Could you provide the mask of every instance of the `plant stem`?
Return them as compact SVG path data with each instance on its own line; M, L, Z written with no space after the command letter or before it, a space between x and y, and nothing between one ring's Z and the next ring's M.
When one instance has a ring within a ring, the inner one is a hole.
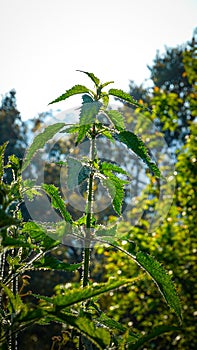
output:
M88 191L88 195L87 199L86 208L87 217L86 221L85 240L84 238L85 246L84 252L83 271L83 287L87 286L88 284L89 274L90 254L90 246L91 238L90 233L91 225L92 213L93 193L94 172L93 170L92 170L89 176ZM95 132L95 126L93 123L93 127L92 138L90 141L90 162L93 163L95 156L96 151Z

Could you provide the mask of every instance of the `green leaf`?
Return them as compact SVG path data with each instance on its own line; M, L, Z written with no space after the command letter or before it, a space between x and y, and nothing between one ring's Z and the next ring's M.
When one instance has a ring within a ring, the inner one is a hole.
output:
M85 72L87 71L77 70L78 71L83 73L87 75L88 75L88 78L89 76L91 80L95 83L96 87L98 87L98 86L100 82L100 81L93 73Z
M100 350L106 349L110 344L110 340L111 338L109 330L105 328L100 327L96 327L96 326L93 321L92 322L89 318L82 316L82 317L71 314L60 312L57 311L54 315L53 321L69 324L70 325L76 329L83 335L88 339ZM85 338L84 341L85 343Z
M68 157L67 160L68 165L67 184L69 190L73 190L73 189L81 184L84 180L88 178L89 175L91 170L89 166L84 165L78 160L77 159L72 157Z
M106 109L107 108L109 101L109 97L107 93L103 92L101 92L101 98L103 102L103 105Z
M114 225L114 226L107 228L104 226L99 227L95 232L95 235L98 236L110 236L114 237L116 235L117 225Z
M126 176L130 177L130 175L125 170L114 164L109 162L102 162L100 166L100 168L101 172L105 173L106 169L108 171L113 171L117 173L126 175Z
M47 256L49 255L42 257L41 259L33 263L34 267L40 269L45 268L43 269L55 270L70 271L74 271L78 269L82 265L81 263L75 264L69 264L59 260L55 257L51 255L52 256Z
M108 178L104 179L101 178L102 183L107 189L111 198L112 198L112 202L114 210L116 211L118 215L121 215L122 205L122 204L124 197L124 185L128 183L127 181L124 181L120 179L110 172L105 172L105 174L106 176L107 174Z
M75 133L79 131L79 126L80 125L76 124L72 126L67 128L60 131L60 133Z
M86 94L82 95L83 104L86 103L90 103L94 102L94 101L91 96L90 96Z
M8 287L4 284L1 283L1 286L3 289L8 298L8 308L9 312L13 314L18 313L19 313L23 307L23 304L21 299L19 295L18 294L14 294L9 287Z
M129 131L123 131L118 134L116 134L115 133L114 138L123 143L130 149L146 163L151 171L153 172L155 176L160 177L161 177L161 174L159 169L156 164L152 161L148 153L148 150L146 146L143 142L138 136L133 133Z
M55 209L59 209L59 210L61 213L66 222L68 222L72 223L72 218L70 214L66 209L65 204L63 200L59 194L59 192L58 188L53 185L42 184L42 188L50 197L52 201L52 205Z
M157 261L151 256L147 254L142 252L138 252L136 255L136 260L139 264L152 278L158 287L160 291L167 303L175 312L180 319L181 319L181 305L174 286L170 277L163 268L158 261Z
M108 81L110 82L106 82L101 85L101 89L102 89L106 86L110 84L114 83L114 81Z
M105 113L108 117L114 126L118 131L124 130L125 128L125 122L124 118L120 112L115 110L107 110L109 111L105 111Z
M42 248L45 252L46 251L53 248L57 246L61 243L57 240L55 240L48 236L46 229L42 227L34 222L26 222L23 227L22 232L27 233L33 241L33 242L38 243L39 243L39 247L44 247Z
M4 170L3 172L4 164L4 156L5 150L7 146L8 142L6 142L2 145L0 145L0 182L4 181L3 180L3 178Z
M27 197L31 202L33 200L35 196L41 196L42 194L34 187L35 185L35 180L27 179L25 180L23 180L22 184L23 188L23 192Z
M82 142L84 138L90 129L91 129L92 125L90 124L83 124L85 125L81 125L78 130L78 135L76 143L77 146L80 142Z
M34 138L33 142L29 148L28 149L25 158L23 162L22 171L26 170L25 169L29 164L32 158L38 150L43 148L48 141L61 129L65 126L65 123L55 123L57 124L49 125L49 126L45 128L45 130Z
M145 109L145 107L137 102L130 94L123 91L124 90L116 89L110 89L108 93L110 95L112 95L123 100L124 101L131 104L132 105Z
M98 322L102 323L102 324L111 329L114 329L118 331L123 333L127 331L129 331L130 341L134 341L138 340L139 336L140 335L133 332L132 332L121 324L121 323L116 321L113 319L109 318L106 314L102 313L100 317L98 318Z
M23 247L32 248L33 246L33 245L22 239L15 238L7 236L5 237L3 237L1 243L2 246L11 248L19 248Z
M59 309L64 308L89 299L93 297L98 296L102 294L123 286L132 284L135 279L134 277L134 279L130 279L110 280L105 283L100 283L97 285L91 286L87 286L82 289L80 288L72 288L72 290L65 289L65 291L63 294L55 296L56 297L49 297L38 295L34 295L35 297L46 301L54 305L58 306Z
M74 86L70 89L68 90L63 94L51 102L50 101L49 105L55 103L62 101L70 97L71 96L78 94L87 93L89 93L89 89L82 85L76 85Z
M80 110L80 125L92 124L95 122L96 116L97 116L102 105L102 103L98 101L93 101L95 102L85 103L83 104Z
M179 328L175 326L169 326L163 325L165 326L159 326L154 328L150 333L145 335L146 336L141 337L133 344L129 344L128 349L129 350L140 350L143 345L147 345L147 341L148 342L159 336L169 332L180 331L180 328Z

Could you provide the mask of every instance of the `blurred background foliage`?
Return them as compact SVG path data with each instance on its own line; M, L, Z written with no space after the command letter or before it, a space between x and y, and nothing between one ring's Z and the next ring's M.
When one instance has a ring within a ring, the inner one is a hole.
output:
M147 133L148 124L139 118L141 112L139 109L131 112L130 107L126 104L120 108L126 119L128 126L138 132L151 148L155 146L156 133L164 133L166 144L157 145L157 150L160 154L160 166L165 168L165 155L167 151L171 155L174 165L174 174L176 181L172 204L167 216L160 225L151 231L150 225L158 200L158 185L149 175L149 182L144 182L144 166L136 159L124 159L125 167L135 168L135 175L133 179L133 192L129 194L135 197L135 204L127 203L127 215L120 230L129 232L130 243L122 242L122 246L132 251L134 242L138 245L139 249L149 252L164 265L171 275L181 299L183 310L183 331L169 335L165 335L155 340L142 349L171 350L171 349L186 350L197 349L195 322L197 314L196 296L197 284L196 279L197 227L196 223L197 147L197 130L196 126L197 104L197 87L196 83L197 65L196 40L194 36L190 42L175 48L167 48L164 54L157 53L150 70L150 76L151 82L149 88L142 84L138 86L131 80L129 86L129 93L136 99L148 107L149 111L143 113L147 118L147 122L152 120L158 129ZM176 323L175 315L169 312L167 305L163 302L153 282L145 276L135 283L132 288L110 293L101 298L99 302L101 307L116 320L137 328L143 332L150 331L153 326ZM29 142L40 129L50 113L43 113L32 120L26 122L22 121L16 106L16 93L13 89L3 97L0 106L0 145L9 140L6 152L6 163L9 155L14 154L22 159ZM120 252L106 247L99 246L92 250L91 276L94 281L106 281L111 276L133 277L139 274L139 267L132 261L128 264L126 256ZM19 350L57 349L69 348L59 347L61 342L61 325L40 326L36 325L24 331L19 337ZM75 273L61 272L47 272L35 271L29 273L30 279L26 289L44 295L51 295L58 290L57 285L65 284L71 280L78 284L80 280L80 271ZM55 163L62 159L61 154L69 154L75 141L71 138L57 142L54 147L47 146L50 160L45 167L44 179L46 183L52 183L60 187L60 176L61 166ZM63 246L56 249L53 253L66 262L81 262L81 248ZM111 206L102 212L103 220L114 222L114 214ZM25 220L31 219L24 204L21 209ZM113 149L114 154L121 159L121 149ZM79 213L72 207L68 205L68 209L77 217ZM9 182L9 171L5 180ZM39 179L39 165L36 171ZM141 217L136 224L135 217ZM70 348L74 349L76 345L72 344Z

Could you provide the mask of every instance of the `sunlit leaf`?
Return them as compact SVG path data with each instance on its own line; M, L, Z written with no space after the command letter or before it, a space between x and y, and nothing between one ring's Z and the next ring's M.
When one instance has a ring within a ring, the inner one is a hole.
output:
M102 89L106 86L110 84L114 83L114 81L109 81L107 82L106 82L101 85L101 89Z
M129 131L122 131L118 134L116 134L115 133L114 138L123 143L130 149L146 163L151 171L153 172L155 176L160 177L161 177L161 174L159 169L156 164L152 161L148 153L148 150L146 146L143 142L138 136L133 133Z
M59 131L65 126L65 123L55 123L57 124L49 125L49 126L45 128L45 130L34 138L33 142L29 148L28 149L24 159L22 167L22 171L24 171L27 166L29 165L32 158L36 153L38 150L42 149L49 140Z
M136 106L137 107L145 108L144 106L140 104L128 93L127 93L120 89L110 89L108 93L108 94L116 97L119 98L124 101L131 104L132 105Z
M107 170L112 171L117 173L126 175L127 176L131 176L126 171L115 164L108 162L102 162L100 166L101 171L103 172Z
M66 209L64 201L59 194L59 192L58 188L53 185L42 184L42 188L50 197L52 201L52 205L55 209L59 209L59 210L61 213L66 222L68 222L72 223L72 218L70 214Z
M82 124L84 125L80 125L78 131L78 135L77 139L76 144L77 145L82 142L85 137L90 129L91 129L92 125L93 124Z
M111 337L110 334L109 330L105 328L96 326L96 324L88 318L81 316L60 312L57 311L52 319L54 321L58 322L62 322L70 325L76 329L85 337L88 339L100 350L106 349L109 346ZM83 341L85 342L85 338Z
M125 128L125 123L124 118L120 112L115 110L109 110L104 112L106 113L106 114L110 120L113 124L116 129L120 131L120 130L124 130Z
M67 160L68 168L67 181L67 185L69 189L69 190L73 190L73 189L81 184L84 180L88 178L89 175L91 170L89 166L84 165L78 160L77 159L72 157L68 157Z
M167 303L175 312L180 319L181 319L181 306L179 298L177 295L174 285L170 277L158 261L157 261L151 256L147 254L142 252L138 252L136 255L136 260L139 264L153 279Z
M87 93L89 93L89 89L82 85L76 85L74 86L70 89L68 90L63 94L51 102L50 101L49 105L55 103L62 101L70 97L71 96L78 94Z
M45 268L43 269L55 270L70 271L74 271L78 269L82 264L80 263L76 264L72 264L66 263L57 259L56 257L47 255L46 257L46 255L34 263L33 262L34 267L40 269Z
M91 298L95 296L98 296L102 294L123 286L126 285L132 284L135 279L136 278L132 279L128 279L110 280L108 282L104 283L100 283L97 285L91 286L87 286L82 289L80 288L72 288L72 290L68 290L66 289L64 293L62 295L58 295L54 297L49 297L38 295L33 295L38 298L46 301L59 307L60 308L65 308L67 307Z
M127 181L124 181L115 176L114 174L109 171L108 174L106 171L105 174L109 177L104 179L101 178L102 183L104 187L106 187L112 200L113 207L117 214L121 215L122 205L124 197L124 185L128 183Z
M98 86L100 82L100 81L93 73L85 72L87 71L77 70L78 71L83 73L87 75L88 75L88 76L95 84L97 88Z
M96 229L95 234L97 236L112 236L112 237L116 235L117 225L115 225L111 227L106 227L102 226Z

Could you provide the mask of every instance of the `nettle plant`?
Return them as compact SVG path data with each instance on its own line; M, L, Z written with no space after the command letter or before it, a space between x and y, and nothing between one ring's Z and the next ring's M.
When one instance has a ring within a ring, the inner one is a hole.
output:
M52 184L43 184L35 188L30 180L23 181L21 185L24 193L28 194L30 198L37 194L44 191L51 200L52 207L59 212L62 218L62 222L52 226L49 233L46 226L33 222L20 222L20 229L15 230L15 236L11 233L16 224L13 222L7 231L3 228L3 246L8 250L10 246L15 247L14 254L15 259L7 260L7 264L12 263L13 277L10 271L9 277L3 279L2 288L6 297L6 303L2 312L3 319L9 319L9 326L5 326L1 338L5 341L6 334L16 333L25 327L35 322L43 324L52 321L64 324L67 331L66 336L62 337L58 347L62 347L73 338L78 349L140 349L144 343L165 332L177 330L176 326L162 326L152 330L151 334L143 335L120 323L110 318L100 309L98 298L103 294L122 287L129 288L139 276L128 279L118 277L109 279L106 283L93 283L90 274L91 251L96 243L119 250L128 256L128 268L131 259L135 261L143 270L149 274L156 284L168 305L177 315L181 320L181 311L180 302L170 277L161 265L151 256L139 250L133 245L133 251L126 251L121 244L123 239L129 241L129 233L121 235L118 229L120 223L105 225L97 221L97 216L94 212L95 181L99 182L111 198L111 202L117 218L121 218L125 187L130 181L130 175L123 168L111 161L99 159L97 151L97 139L106 138L112 143L119 142L140 157L149 169L153 176L160 178L161 174L156 164L150 157L148 148L138 136L130 131L126 130L125 121L120 111L108 108L110 95L136 107L143 107L128 94L119 89L109 89L107 93L103 89L113 82L102 83L93 73L83 72L92 80L95 86L94 91L82 85L76 85L54 100L51 104L63 101L76 94L82 94L82 104L79 115L79 122L71 125L63 122L50 125L40 134L36 136L23 161L22 172L27 168L35 154L39 150L58 133L74 134L76 138L76 147L88 139L89 151L89 156L78 158L70 156L61 165L67 168L67 187L71 190L80 185L86 183L86 203L84 211L79 219L73 218L60 194L59 189ZM61 287L55 296L48 297L39 295L33 296L40 300L40 304L29 309L18 291L10 287L10 282L28 269L56 269L73 271L82 266L81 286ZM83 259L81 264L67 264L45 254L61 243L59 242L68 236L81 242L83 249ZM30 256L29 248L34 250L32 258L26 258ZM51 231L53 235L57 240L51 239ZM17 248L21 241L21 247ZM16 250L20 250L20 255Z

